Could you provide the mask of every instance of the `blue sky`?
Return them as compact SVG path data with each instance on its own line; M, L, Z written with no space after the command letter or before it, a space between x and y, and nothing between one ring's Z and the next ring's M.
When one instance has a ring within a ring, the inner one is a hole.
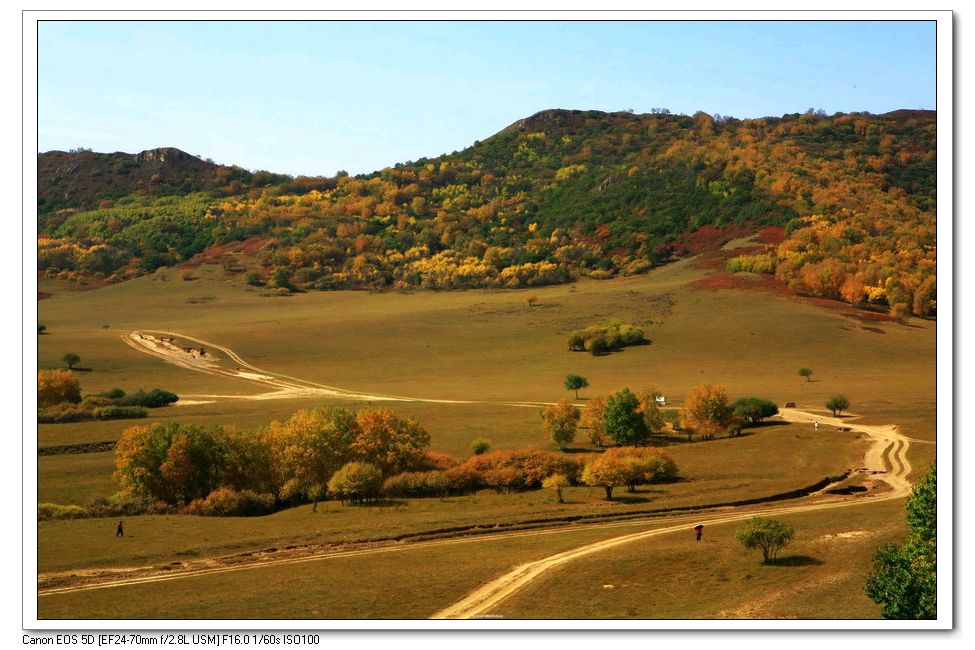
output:
M136 151L170 145L221 163L293 174L330 175L343 168L353 174L464 148L519 119L548 108L649 111L653 106L690 114L698 110L737 117L779 116L813 107L835 112L935 108L935 22L212 22L40 22L39 34L38 151L87 147L100 151Z

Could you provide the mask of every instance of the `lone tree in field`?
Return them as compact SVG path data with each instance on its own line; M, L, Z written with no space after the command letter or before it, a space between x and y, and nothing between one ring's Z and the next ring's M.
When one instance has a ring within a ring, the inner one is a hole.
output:
M875 554L874 569L865 586L868 597L882 606L881 615L888 619L937 619L937 494L936 465L932 464L928 472L915 486L906 504L909 533L907 541L903 546L888 543Z
M741 544L749 549L756 548L762 550L764 563L774 562L780 549L786 546L794 537L794 530L792 526L780 521L768 518L753 517L737 532L736 537Z
M607 399L604 411L604 425L607 436L619 445L635 445L646 440L649 434L646 423L640 410L640 401L628 387L623 389L610 395Z
M812 369L805 367L801 367L798 371L799 376L806 378L807 382L811 381L810 378L813 373Z
M543 427L545 432L558 447L560 451L564 451L567 444L571 443L574 439L580 414L569 400L562 400L555 404L548 406L542 411Z
M68 352L62 357L62 361L66 364L69 369L73 369L73 366L79 362L80 362L81 358L78 354L72 352Z
M588 380L583 376L572 374L566 376L564 383L566 390L571 390L575 391L575 398L579 399L578 391L589 386Z
M473 455L481 455L487 452L491 446L491 441L484 438L477 438L471 442L470 448Z
M826 408L831 410L834 417L839 415L844 410L849 409L849 401L844 395L838 394L829 399L825 404Z

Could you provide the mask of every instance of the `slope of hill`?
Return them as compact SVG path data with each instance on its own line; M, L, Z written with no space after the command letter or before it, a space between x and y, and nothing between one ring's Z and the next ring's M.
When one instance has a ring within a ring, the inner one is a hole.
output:
M73 176L41 166L39 186L51 189L40 203L39 269L63 277L99 275L116 281L186 260L214 245L207 258L228 258L237 241L261 241L255 259L260 269L249 280L282 288L464 288L480 286L520 287L565 282L576 276L604 277L639 273L693 251L691 234L704 227L714 240L771 225L785 227L786 241L734 261L735 269L774 273L795 292L889 306L897 312L934 312L936 114L929 111L899 111L885 115L808 113L750 120L678 115L549 110L524 119L458 153L396 165L361 177L231 178L233 168L199 168L196 185L188 168L167 177L164 191L155 191L147 160L130 183L76 182ZM82 209L111 192L130 194L86 211L64 210L48 196L68 196ZM70 168L70 157L56 168Z

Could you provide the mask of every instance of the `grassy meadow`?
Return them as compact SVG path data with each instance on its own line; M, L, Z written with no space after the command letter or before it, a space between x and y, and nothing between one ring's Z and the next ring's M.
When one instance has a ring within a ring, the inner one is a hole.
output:
M386 293L343 291L271 296L214 266L203 266L186 282L173 269L83 293L42 280L39 319L49 333L39 337L38 368L61 367L64 352L80 354L82 392L159 387L186 396L216 394L243 398L153 409L146 420L39 425L39 447L115 440L127 426L162 420L259 426L312 406L387 407L418 420L431 432L431 449L466 457L472 439L489 438L494 448L533 446L555 449L542 435L538 409L505 402L548 402L571 396L561 385L567 373L588 377L583 399L628 387L657 386L675 406L692 386L705 382L726 385L732 398L754 395L816 411L835 393L843 392L864 422L900 424L907 436L935 440L935 322L911 318L907 324L870 319L846 306L752 290L713 290L703 283L710 271L687 259L646 275L525 290ZM38 570L43 572L114 566L144 566L296 544L322 544L486 522L516 523L547 517L708 504L786 492L857 466L867 443L854 432L813 431L811 425L774 425L755 428L740 438L666 445L685 480L604 501L601 489L569 488L563 505L549 491L398 501L352 508L326 502L315 514L308 505L253 519L150 515L126 518L127 537L114 539L114 520L94 519L38 522ZM701 548L670 535L553 573L503 604L498 613L512 617L877 616L875 607L862 596L862 577L876 546L903 533L902 506L844 508L857 516L795 515L800 536L791 552L818 560L785 567L764 567L728 540L734 531L711 531ZM539 541L480 542L466 545L306 564L302 570L268 567L206 577L40 598L42 618L424 617L512 566L612 532L546 535ZM345 389L422 399L475 400L474 404L330 401L323 399L243 400L265 390L259 385L181 368L127 346L120 337L135 328L174 331L225 346L259 368ZM38 457L38 500L75 505L114 492L112 452ZM650 343L598 357L567 350L568 332L616 318L641 327ZM911 458L918 473L935 457L934 444L912 444ZM853 528L870 531L833 548L815 540ZM812 382L797 375L802 366L813 368ZM576 451L590 453L582 430Z

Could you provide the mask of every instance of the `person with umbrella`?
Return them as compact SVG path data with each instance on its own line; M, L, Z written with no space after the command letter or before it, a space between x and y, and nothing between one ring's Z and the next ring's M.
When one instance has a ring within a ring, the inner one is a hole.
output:
M696 542L701 542L703 533L703 528L704 528L703 524L697 524L694 528L696 538Z

